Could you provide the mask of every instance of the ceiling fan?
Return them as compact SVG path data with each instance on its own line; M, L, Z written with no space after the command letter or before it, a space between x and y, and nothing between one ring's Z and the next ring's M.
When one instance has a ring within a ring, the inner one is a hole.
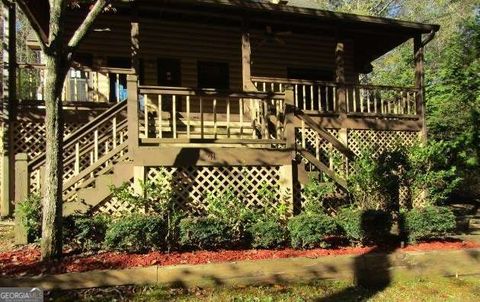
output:
M268 43L275 43L281 45L286 45L286 41L282 38L291 35L292 33L290 30L286 31L274 31L270 25L267 25L265 29L264 37L263 38L257 46L259 48Z

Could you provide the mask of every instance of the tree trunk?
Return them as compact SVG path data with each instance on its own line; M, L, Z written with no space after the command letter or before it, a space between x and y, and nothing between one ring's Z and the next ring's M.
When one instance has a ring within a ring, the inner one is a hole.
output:
M45 97L46 113L45 117L46 135L46 160L45 177L43 195L43 206L42 239L41 243L42 259L47 260L60 258L62 254L62 220L63 192L63 154L62 150L63 146L63 111L61 99L62 88L65 77L65 68L58 58L54 56L46 56L46 66L47 72L45 90Z

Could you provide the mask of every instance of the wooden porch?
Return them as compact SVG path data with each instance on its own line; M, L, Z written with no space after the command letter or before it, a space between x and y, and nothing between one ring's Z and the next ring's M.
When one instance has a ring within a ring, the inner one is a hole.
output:
M394 148L398 143L409 145L425 137L423 89L423 46L422 35L427 29L422 27L402 28L402 35L391 45L382 45L377 51L389 50L407 36L414 39L415 78L413 87L400 87L360 84L353 51L346 55L345 50L356 37L353 32L350 40L340 35L327 41L332 52L325 61L333 70L334 78L328 81L317 79L296 79L276 71L267 76L270 59L261 60L272 52L259 49L258 56L251 42L258 38L259 28L265 28L265 19L251 20L235 15L234 26L216 13L214 18L202 19L202 30L207 32L211 23L222 27L224 39L238 42L232 51L223 55L229 58L232 70L227 73L232 80L228 88L201 88L199 82L192 84L191 62L180 64L181 70L191 72L175 86L155 85L148 62L149 43L142 49L142 23L149 29L157 27L151 16L137 7L122 12L121 18L128 17L130 68L78 63L69 72L62 96L65 102L64 187L65 213L96 211L112 212L117 205L111 205L109 186L129 182L138 188L141 181L152 180L166 171L184 183L187 177L192 192L180 191L181 198L194 200L199 206L204 197L200 192L211 187L213 181L225 186L256 178L253 188L255 192L263 182L278 187L278 196L285 195L293 210L294 201L301 201L302 187L312 175L322 175L337 183L341 191L345 190L350 164L367 144L379 151ZM44 107L43 102L45 73L43 64L30 64L11 61L10 73L9 118L6 122L9 152L4 155L2 190L2 216L12 213L12 201L19 202L30 194L41 194L43 174L45 139L42 135ZM303 35L315 24L305 21L304 26L297 25L291 29ZM359 51L358 57L362 64L372 58ZM121 37L124 38L126 24L122 23ZM273 23L286 26L279 17ZM182 14L190 16L192 12L182 10ZM87 41L86 50L95 43ZM198 53L199 61L204 54ZM94 34L93 41L100 38Z

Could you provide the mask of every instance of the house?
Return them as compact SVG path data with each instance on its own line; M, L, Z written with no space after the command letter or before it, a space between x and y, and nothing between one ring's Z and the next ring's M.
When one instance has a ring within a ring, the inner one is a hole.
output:
M292 212L299 208L302 196L302 188L312 175L329 179L337 184L339 193L345 190L350 164L366 145L380 152L398 144L409 145L425 137L423 66L423 49L440 27L433 25L302 8L262 1L205 0L199 1L161 1L139 0L119 3L113 10L103 14L79 49L74 66L68 73L63 95L65 114L64 173L64 215L79 212L103 212L111 214L128 206L110 198L109 186L130 181L136 189L141 181L155 181L168 174L178 205L201 212L207 191L231 189L251 206L268 206L284 201ZM10 51L8 62L8 93L4 107L1 181L2 215L11 214L14 203L33 193L40 193L45 159L43 84L43 64L16 61L14 52ZM359 75L371 72L373 61L407 41L413 40L412 59L415 71L411 87L398 87L365 85L360 82ZM35 0L31 14L41 28L47 28L48 2ZM69 10L67 32L71 32L85 15L86 7ZM277 197L267 201L258 194L263 186L271 187ZM10 43L15 43L15 29L11 26L7 33ZM15 8L10 8L10 25L15 15ZM33 49L36 41L28 41Z

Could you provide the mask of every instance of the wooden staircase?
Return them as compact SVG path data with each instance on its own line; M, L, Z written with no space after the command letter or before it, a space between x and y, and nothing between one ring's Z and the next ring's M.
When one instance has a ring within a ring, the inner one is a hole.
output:
M133 167L129 160L127 136L127 105L124 101L116 104L106 111L65 138L63 150L64 180L63 188L64 210L64 215L70 215L76 213L84 213L95 207L107 198L110 194L110 185L117 186L133 178ZM42 154L29 163L28 169L31 182L38 184L37 193L41 191L40 185L45 163L45 154Z
M306 126L313 130L322 138L332 145L332 147L339 151L348 161L353 162L355 159L355 153L347 147L339 140L325 129L320 126L309 116L300 109L295 109L295 116L305 123ZM347 181L344 177L337 174L332 168L328 166L308 150L297 145L297 153L305 160L316 168L321 173L322 173L332 180L344 190L348 190ZM305 170L305 164L299 166L300 174L312 174Z

